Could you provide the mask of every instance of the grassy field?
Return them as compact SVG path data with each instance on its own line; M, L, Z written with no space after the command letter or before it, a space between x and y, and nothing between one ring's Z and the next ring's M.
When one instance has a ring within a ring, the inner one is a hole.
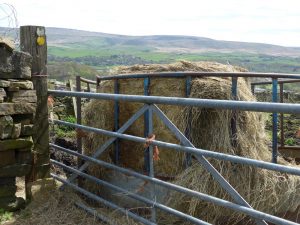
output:
M256 72L271 72L300 73L300 55L292 56L291 49L285 47L251 43L233 43L233 45L226 42L194 37L160 36L149 36L141 37L121 36L70 30L66 33L65 29L50 29L48 49L49 61L52 68L59 79L63 79L65 77L57 74L61 71L67 72L69 78L74 74L84 76L89 78L94 77L95 71L101 74L107 74L110 69L115 66L154 63L172 63L180 60L197 61L214 61L226 64L237 65ZM88 69L86 65L91 66L93 69Z
M228 64L237 65L244 67L251 71L264 72L277 72L300 73L300 58L281 56L273 56L238 52L232 53L204 52L206 53L182 53L160 52L153 49L128 46L116 46L110 47L95 45L93 48L93 45L69 44L63 47L53 46L49 46L49 55L56 57L57 62L62 58L68 61L72 61L86 64L100 67L103 66L112 66L121 64L116 59L115 61L110 59L113 56L121 56L124 58L129 58L127 64L135 64L134 60L129 59L136 57L148 63L168 63L180 60L199 61L215 61ZM87 61L87 57L93 57L94 63ZM105 62L110 58L109 65Z

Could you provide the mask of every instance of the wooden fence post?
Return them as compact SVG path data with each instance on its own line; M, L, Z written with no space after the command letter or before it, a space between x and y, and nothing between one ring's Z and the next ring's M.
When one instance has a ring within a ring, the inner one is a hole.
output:
M45 27L37 26L21 26L20 31L20 46L21 50L30 53L33 58L32 65L32 78L36 92L37 96L37 106L34 124L35 132L33 137L34 145L34 154L33 171L30 180L33 181L40 179L46 178L50 177L50 162L49 139L49 133L48 110L47 101L48 97L47 88L47 69L46 65L47 61L47 45L46 40Z

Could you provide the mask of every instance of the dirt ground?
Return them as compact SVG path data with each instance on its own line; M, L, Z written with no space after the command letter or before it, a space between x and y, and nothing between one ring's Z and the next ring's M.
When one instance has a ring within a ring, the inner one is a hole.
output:
M84 203L82 199L72 191L67 189L63 191L59 190L60 184L50 179L49 180L36 182L33 186L32 191L33 195L33 199L24 210L14 213L8 221L0 223L3 225L75 225L102 225L107 224L102 222L95 216L88 214L83 210L75 206L74 202L79 202ZM120 217L118 212L102 208L97 208L97 210L103 213L112 220L117 218L116 224L138 224L124 216ZM18 179L17 181L18 189L17 196L24 197L24 179Z

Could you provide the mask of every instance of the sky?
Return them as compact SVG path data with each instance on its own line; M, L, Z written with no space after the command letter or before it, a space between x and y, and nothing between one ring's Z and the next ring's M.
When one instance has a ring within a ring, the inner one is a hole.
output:
M7 7L3 7L3 3L7 3L13 6L17 13L18 25L39 25L49 27L59 27L126 35L186 35L207 37L219 40L223 40L267 43L288 46L300 47L300 0L83 0L85 1L69 0L0 0L0 8L4 9L8 11ZM0 9L0 26L13 26L12 23L8 23L5 12Z

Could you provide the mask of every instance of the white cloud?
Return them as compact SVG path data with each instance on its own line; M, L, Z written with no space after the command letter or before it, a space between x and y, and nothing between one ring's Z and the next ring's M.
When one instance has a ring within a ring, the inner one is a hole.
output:
M88 0L82 1L60 0L43 1L35 0L11 0L7 2L14 5L18 13L18 17L20 25L30 24L59 27L63 27L96 31L102 32L135 35L164 34L178 34L185 35L204 36L216 39L243 41L263 42L291 46L300 46L300 0L288 0L284 1L280 0L207 0L147 0Z

